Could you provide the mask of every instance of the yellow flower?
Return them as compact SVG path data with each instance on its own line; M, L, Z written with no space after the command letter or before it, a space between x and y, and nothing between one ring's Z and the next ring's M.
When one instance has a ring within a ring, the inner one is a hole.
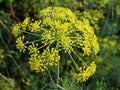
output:
M53 43L59 43L59 47L58 45L59 50L64 50L64 52L69 53L74 50L74 47L76 47L79 49L83 50L82 56L83 55L90 55L91 51L92 52L96 54L99 50L99 46L97 40L97 38L94 33L94 30L90 25L88 20L84 18L82 20L78 20L74 13L69 9L61 7L49 7L45 9L40 11L40 16L41 20L32 20L31 22L29 17L28 17L21 23L17 24L13 26L13 34L17 37L25 33L32 35L39 36L37 39L40 39L43 44L46 45L49 43L50 46Z
M37 33L35 32L40 32L40 27L41 21L33 21L35 22L30 22L29 26L27 27L29 27L29 31L32 32Z
M53 66L57 65L57 63L60 59L59 53L57 49L56 51L53 47L50 51L50 49L43 50L45 51L43 52L41 58L46 61L47 66Z
M19 49L20 52L25 52L25 51L27 47L28 46L25 46L24 42L23 44L25 36L21 36L17 38L16 43L16 48Z
M71 53L75 55L80 60L77 60L85 63L84 61L80 59L79 55L77 55L76 50L80 51L81 55L89 55L92 53L97 54L97 53L99 50L99 45L97 41L97 38L94 33L94 30L90 25L89 21L85 18L79 20L71 10L67 8L59 7L48 7L48 8L41 10L40 9L40 14L38 18L40 18L40 20L32 20L32 22L28 16L22 23L21 23L14 25L12 30L13 34L17 37L16 44L17 50L18 48L21 53L21 51L25 52L25 50L28 50L29 58L29 62L31 70L33 70L37 72L42 72L51 67L58 65L56 64L61 60L59 52L66 53L70 56L74 64L75 64L74 58L72 57ZM74 74L74 76L77 80L78 82L82 82L87 80L89 77L93 75L96 69L96 65L93 63L91 63L90 66L84 68L83 71L80 67L81 73L78 73ZM25 41L29 41L25 43L24 44ZM95 20L97 21L96 17Z
M81 48L83 51L83 55L88 55L92 52L94 52L96 54L99 50L99 46L97 42L97 39L94 33L94 29L90 26L89 21L86 19L85 18L80 21L81 20L78 20L72 11L68 9L59 7L49 7L45 9L40 11L40 16L42 19L43 23L41 23L42 28L47 28L50 30L44 30L42 34L42 39L44 44L46 44L50 42L51 41L59 43L59 48L67 53L72 53L70 52L74 50L73 46L74 47Z
M84 66L83 70L80 66L80 71L82 72L78 73L74 73L73 76L77 81L78 82L83 82L89 79L89 77L93 75L95 73L96 69L96 64L93 62L90 64L91 65L85 68Z
M17 36L21 35L22 32L20 30L20 24L15 24L12 28L12 33L16 36L14 37L19 37Z
M33 42L30 46L29 44L28 51L29 49L29 54L34 54L39 53L38 48L37 50L38 44L35 45Z
M21 29L24 31L26 31L27 26L30 22L30 17L26 17L25 19L21 24Z
M56 66L58 61L60 60L60 58L58 50L53 49L55 48L49 49L44 50L42 54L39 53L41 52L39 52L37 47L39 46L37 44L36 46L33 42L31 46L30 44L28 48L30 56L29 61L30 66L31 70L35 70L37 72L42 72L46 69L51 66Z
M104 18L103 12L99 10L86 10L83 12L76 11L76 15L78 16L78 19L83 20L84 17L85 19L89 20L90 24L92 25L95 30L99 30L100 27L98 25L98 21L103 18Z

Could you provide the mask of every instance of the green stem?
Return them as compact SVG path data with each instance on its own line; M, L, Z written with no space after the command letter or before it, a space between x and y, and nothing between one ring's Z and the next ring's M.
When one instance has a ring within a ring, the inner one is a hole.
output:
M57 85L59 85L59 72L60 74L59 70L60 72L59 67L59 62L58 60L57 69ZM59 42L58 42L55 48L56 51L59 47Z
M63 44L65 45L73 52L84 65L88 67L88 65L82 60L83 59L79 57L81 56L78 56L74 50L73 50L68 46L64 43Z
M48 46L47 47L48 50L49 48L54 41L53 39L53 41L49 41L47 44ZM48 45L48 44L49 44L50 45Z
M50 71L48 69L48 73L50 77L51 82L52 81L54 88L55 90L56 88L55 83L53 79L52 78Z
M57 72L57 85L59 85L59 62L58 60Z
M21 30L21 32L22 32L33 35L38 36L40 36L40 34L37 34L26 31Z
M57 87L61 88L59 89L62 90L67 90L65 89L61 86L57 84Z
M39 39L40 40L36 40L24 43L24 44L28 44L36 42L43 41Z
M72 51L78 58L84 65L88 67L88 65L77 55L75 51L72 50Z
M79 69L78 65L77 64L74 60L70 53L68 53L70 57L77 69L81 72Z
M43 45L44 46L39 47L38 50L48 45L49 44L49 46L47 48L52 44L52 42L48 42L48 43ZM54 41L53 40L53 42L54 42Z
M12 55L7 45L2 37L0 35L1 40L5 46L8 52L10 57L13 61L14 63L24 76L27 78L25 74L18 64L17 63L13 56Z
M71 52L72 51L74 53L83 64L88 67L86 63L78 56L74 50L73 50L67 45L63 42L61 42L62 44L63 45L69 48ZM69 52L68 53L70 56L73 62L78 69L78 66L72 57Z

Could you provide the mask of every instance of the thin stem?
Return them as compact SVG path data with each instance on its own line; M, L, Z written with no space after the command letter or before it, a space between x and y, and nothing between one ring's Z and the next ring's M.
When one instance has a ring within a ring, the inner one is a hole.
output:
M45 89L48 85L47 83L45 86L40 89L41 90L45 90Z
M6 26L2 20L0 20L0 23L4 28L7 32L13 36L13 35L10 31L8 27Z
M21 30L22 32L33 35L38 36L40 36L40 34L37 34L26 31Z
M59 85L59 62L58 60L57 71L57 85Z
M1 73L0 72L0 77L4 79L5 81L9 82L9 79L6 77Z
M77 55L75 51L72 50L73 53L77 56L80 61L82 61L83 64L88 67L88 65Z
M37 40L36 40L24 43L24 44L28 44L41 41L43 40L39 39Z
M5 77L1 72L0 75L1 79L2 78L10 84L10 86L14 87L14 86L11 82L9 78Z
M17 63L13 56L12 55L7 45L2 37L3 36L0 36L1 40L5 46L9 54L9 55L13 61L14 63L24 76L27 78L23 71Z
M48 48L52 44L52 42L48 42L47 44L44 44L44 45L38 48L38 50L46 46L49 44ZM53 41L54 42L54 41Z
M58 60L57 69L57 85L59 85L59 72L60 74L59 66L59 62ZM59 47L59 42L58 42L55 48L57 50Z
M10 77L10 74L9 74L7 65L5 61L3 59L3 63L5 66L5 70L8 76Z
M50 77L51 82L52 81L54 88L55 90L56 88L55 83L53 79L52 78L50 71L48 69L48 73Z
M21 30L22 32L33 35L38 36L40 36L40 34L36 34L31 32ZM45 31L46 30L48 29L41 28L40 29Z
M47 30L49 29L45 29L40 27L41 30Z
M69 87L70 89L73 85L73 79Z
M63 42L61 42L62 44L70 49L70 51L72 51L78 58L84 65L88 67L88 65L78 56L74 50L73 50L67 45ZM70 58L73 60L75 59ZM69 55L71 54L69 53L68 53Z
M65 89L61 86L57 84L57 88L58 87L62 90L67 90Z
M46 45L45 43L45 47L47 44L48 46L47 47L48 50L51 45L55 40L52 41L49 41ZM49 44L50 45L48 45L48 44Z
M70 57L77 69L81 72L79 69L78 65L77 64L74 60L70 53L68 53Z

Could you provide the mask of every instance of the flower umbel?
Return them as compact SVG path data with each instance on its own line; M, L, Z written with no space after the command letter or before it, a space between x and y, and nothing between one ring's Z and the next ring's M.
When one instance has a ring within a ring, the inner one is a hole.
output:
M84 19L81 21L78 20L72 11L69 10L69 9L57 7L47 7L49 8L40 11L40 18L42 18L43 23L41 23L42 28L46 28L50 29L48 30L43 31L42 38L44 40L43 43L45 44L49 42L50 41L54 40L54 41L59 43L60 47L58 47L66 52L70 52L75 49L73 47L81 48L83 51L84 52L83 55L88 55L92 52L94 52L96 54L99 50L99 46L97 42L97 39L94 33L94 30L90 25L88 21L89 20ZM94 43L91 43L92 42Z
M16 43L16 48L19 49L20 52L25 52L25 51L27 47L28 46L25 46L24 42L23 44L25 36L21 36L17 38L16 42L17 44Z
M82 56L88 56L92 53L96 55L99 50L99 46L98 44L96 35L94 34L94 30L90 25L88 20L84 18L81 20L77 19L77 18L73 12L70 9L61 7L48 7L48 8L39 11L39 17L36 17L41 19L39 20L32 20L28 17L21 23L14 25L12 29L13 34L17 37L16 44L17 42L16 48L19 49L20 52L28 50L29 58L29 62L31 70L33 70L37 72L42 72L50 68L51 67L56 66L58 63L58 69L59 67L58 61L59 62L61 58L60 57L61 53L71 56L69 58L72 60L76 67L77 67L76 61L78 62L81 61L81 64L86 63L79 57ZM89 77L93 75L96 69L96 65L93 63L91 63L90 66L87 66L83 69L80 68L81 72L82 73L78 73L74 74L74 76L77 80L78 82L82 82L87 80ZM73 54L75 55L78 60L74 60L72 53ZM80 55L76 55L78 54L79 51Z
M33 44L31 45L30 45L28 49L29 51L30 56L29 61L29 65L30 63L31 70L35 70L37 72L41 72L48 68L49 67L58 65L57 64L57 63L60 59L59 53L58 50L53 49L55 48L49 49L45 49L41 55L40 52L39 53L37 46L39 45L35 45Z
M96 70L96 65L93 61L90 65L90 66L82 68L80 66L79 70L82 72L73 74L73 76L77 81L78 82L83 82L87 80L88 80L88 78L94 74Z

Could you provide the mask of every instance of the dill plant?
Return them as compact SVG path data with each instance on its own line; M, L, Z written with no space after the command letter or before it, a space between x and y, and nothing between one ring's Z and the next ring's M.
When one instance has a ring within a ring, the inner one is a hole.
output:
M94 74L96 70L96 65L93 61L90 65L87 65L81 58L81 56L88 56L92 53L97 54L97 53L99 50L99 44L98 44L96 35L94 34L94 30L90 25L88 20L84 18L81 20L77 19L77 18L73 12L70 9L61 7L49 7L45 9L44 9L39 12L39 20L30 19L30 17L26 17L24 21L20 23L13 25L12 29L12 33L15 35L16 39L16 47L20 52L29 54L29 60L30 68L38 73L39 72L43 72L47 70L52 67L57 66L58 74L58 79L59 77L59 62L60 62L62 58L60 53L67 54L75 66L76 72L74 72L71 74L77 81L78 82L83 82L87 80L88 80L88 78ZM74 54L77 59L76 61L74 57L73 56ZM77 49L78 51L75 50ZM79 50L79 54L78 52Z

